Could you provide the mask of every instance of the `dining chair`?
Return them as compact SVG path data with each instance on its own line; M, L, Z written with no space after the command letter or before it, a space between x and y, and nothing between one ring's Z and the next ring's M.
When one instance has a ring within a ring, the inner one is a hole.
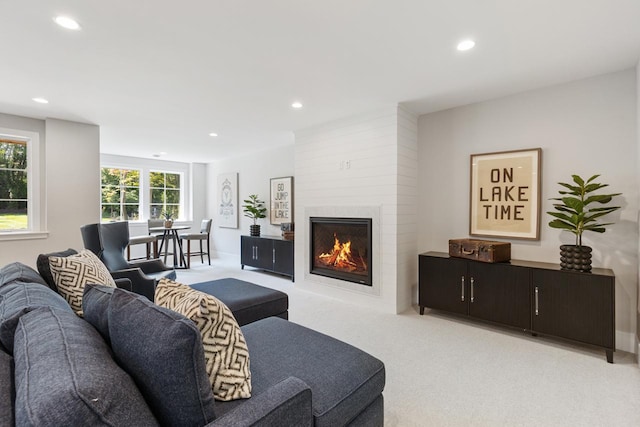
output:
M190 257L200 255L202 264L204 261L203 255L207 254L209 266L211 265L210 256L210 232L212 224L212 219L205 219L201 221L200 233L186 233L180 235L180 240L187 240L187 254L186 256L187 268L190 268ZM195 240L199 241L200 248L199 252L191 253L191 241ZM206 241L206 252L203 251L203 241Z

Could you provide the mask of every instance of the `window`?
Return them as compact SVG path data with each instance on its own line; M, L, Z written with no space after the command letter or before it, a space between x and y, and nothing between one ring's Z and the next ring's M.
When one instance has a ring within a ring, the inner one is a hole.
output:
M28 182L27 141L7 139L0 139L0 232L5 231L25 231L30 229L28 210L29 201Z
M140 171L133 169L120 169L103 167L101 170L101 214L102 222L116 221L121 220L136 220L140 219Z
M149 175L150 187L150 218L155 219L160 218L163 212L167 212L171 214L174 219L181 218L181 174L168 172L150 171Z

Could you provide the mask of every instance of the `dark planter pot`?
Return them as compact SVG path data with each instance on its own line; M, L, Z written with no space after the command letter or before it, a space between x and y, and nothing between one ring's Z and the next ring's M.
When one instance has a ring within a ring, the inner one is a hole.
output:
M260 225L250 225L250 236L252 236L256 237L260 236Z
M592 248L587 246L565 245L560 245L560 265L562 270L568 270L584 272L591 272L592 268L591 264L592 256Z

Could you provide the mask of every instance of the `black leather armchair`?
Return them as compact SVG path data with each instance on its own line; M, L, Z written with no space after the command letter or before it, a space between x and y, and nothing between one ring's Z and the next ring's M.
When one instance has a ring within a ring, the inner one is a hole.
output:
M124 221L104 224L89 224L80 228L85 248L90 250L100 258L115 279L124 278L131 280L132 291L145 296L152 301L154 300L155 284L162 278L167 278L175 280L176 276L175 270L169 268L159 259L145 260L137 262L131 262L127 261L124 254L129 242L129 232L128 223Z

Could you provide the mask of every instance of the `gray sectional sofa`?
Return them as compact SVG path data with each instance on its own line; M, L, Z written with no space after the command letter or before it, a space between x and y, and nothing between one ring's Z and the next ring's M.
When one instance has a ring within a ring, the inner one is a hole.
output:
M204 368L201 337L193 322L176 313L156 305L143 296L121 289L90 285L86 288L83 303L84 319L75 315L60 295L50 289L39 273L24 264L16 263L0 268L0 425L73 425L280 426L383 426L383 390L385 382L385 369L381 361L350 345L278 317L264 318L241 327L249 349L252 386L252 398L225 402L214 401Z

